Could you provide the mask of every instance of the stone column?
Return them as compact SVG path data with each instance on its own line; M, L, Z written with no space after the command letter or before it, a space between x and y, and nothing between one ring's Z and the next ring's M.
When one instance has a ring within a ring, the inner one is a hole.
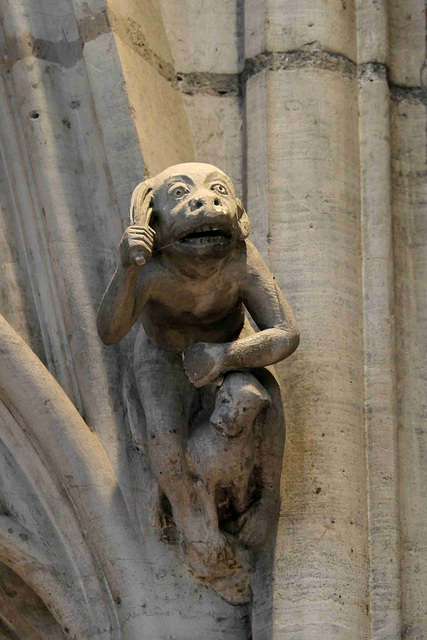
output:
M372 640L397 640L401 638L398 490L394 304L394 266L391 203L390 97L386 65L389 57L388 36L387 3L361 0L358 4L358 39L360 131L362 257L363 273L364 320L366 454L368 479L370 579L369 602Z
M242 100L239 74L243 67L242 44L243 14L241 0L224 0L220 4L215 0L205 0L202 6L199 0L186 0L180 3L173 0L160 0L164 25L171 49L177 74L177 83L181 92L190 128L197 161L211 163L220 167L232 178L237 190L241 195L244 180L243 159Z
M361 252L358 105L356 70L356 19L354 3L292 2L273 0L261 3L248 0L245 4L245 22L248 206L256 220L256 241L290 301L300 323L302 340L297 356L280 367L284 382L288 437L283 475L283 500L275 558L272 632L266 618L253 638L300 639L336 638L352 640L367 638L368 614L367 600L368 568L363 368L363 309ZM258 615L265 617L266 602Z
M427 517L427 419L425 388L427 355L427 316L426 312L427 276L426 248L427 240L426 207L427 203L426 152L427 101L425 69L425 6L421 0L400 1L394 0L390 5L390 54L393 221L394 252L395 256L396 344L400 516L402 588L401 592L402 636L406 640L415 640L424 636L427 628L427 548L426 539Z

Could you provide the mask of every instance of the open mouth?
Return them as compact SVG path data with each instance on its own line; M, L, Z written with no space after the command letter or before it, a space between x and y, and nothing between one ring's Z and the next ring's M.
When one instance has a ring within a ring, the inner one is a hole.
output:
M205 225L189 233L180 239L179 243L186 245L196 246L225 244L232 239L232 235L231 231L214 225Z

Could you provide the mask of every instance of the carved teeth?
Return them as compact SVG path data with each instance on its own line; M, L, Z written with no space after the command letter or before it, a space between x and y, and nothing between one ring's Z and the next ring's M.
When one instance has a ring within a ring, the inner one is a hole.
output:
M188 243L194 245L221 244L230 239L228 232L220 226L216 224L206 224L190 232L180 240L183 243Z

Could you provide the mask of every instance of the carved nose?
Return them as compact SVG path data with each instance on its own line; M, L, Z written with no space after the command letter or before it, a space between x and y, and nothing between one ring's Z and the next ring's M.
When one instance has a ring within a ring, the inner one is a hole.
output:
M216 208L221 206L221 202L219 197L213 194L211 195L210 193L206 195L199 195L193 198L190 202L190 208L192 211L196 211L204 206L209 205L213 206Z
M191 210L196 210L206 205L206 198L200 196L196 196L198 197L193 198L190 203Z

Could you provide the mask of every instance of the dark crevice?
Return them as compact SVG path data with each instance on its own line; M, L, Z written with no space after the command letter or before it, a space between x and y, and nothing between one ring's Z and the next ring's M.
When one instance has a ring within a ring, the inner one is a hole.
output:
M427 87L410 87L398 85L390 81L389 80L389 84L391 99L395 102L413 104L421 104L427 106Z
M181 92L188 95L201 94L206 95L229 96L236 96L240 95L240 74L234 74L202 72L178 72L177 79L178 86Z

